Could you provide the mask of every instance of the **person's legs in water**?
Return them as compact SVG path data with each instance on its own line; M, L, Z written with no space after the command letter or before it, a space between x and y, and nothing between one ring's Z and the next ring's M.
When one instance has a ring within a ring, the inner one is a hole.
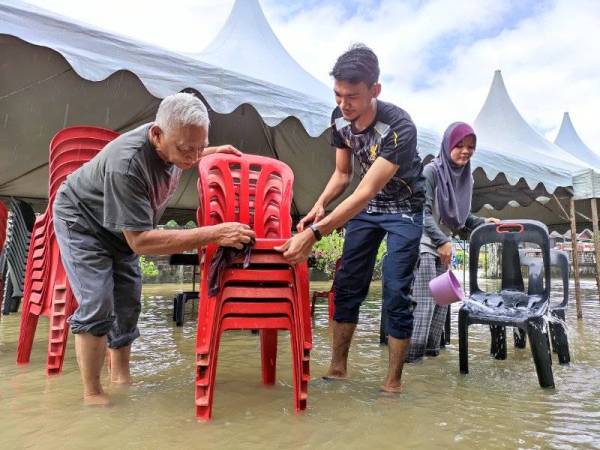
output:
M352 338L357 325L356 323L343 323L333 320L332 325L333 331L331 364L327 374L327 378L342 379L347 377L347 364L349 351Z
M433 313L429 330L425 352L425 355L434 357L439 355L442 332L443 332L446 320L446 316L449 312L449 306L445 305L441 306L436 304ZM437 339L437 342L434 340Z
M386 328L389 334L388 342L389 350L389 368L382 389L387 392L396 393L401 392L402 387L401 382L402 372L412 333L413 325L412 299L411 293L415 270L419 256L420 239L422 230L422 213L414 214L386 214L382 224L387 232L387 254L384 267L383 284L383 301L387 316Z
M120 255L113 260L113 272L114 288L113 292L114 302L115 320L108 336L108 343L111 362L110 367L110 379L113 384L131 384L130 363L131 344L139 335L137 324L141 308L141 275L138 255L132 254L130 255Z
M420 255L419 266L415 277L413 293L413 297L416 302L416 306L414 310L414 320L412 336L407 358L407 362L416 362L422 359L425 353L427 343L435 307L435 302L429 289L429 282L436 277L436 260L440 260L436 256L430 253L425 252Z
M62 260L73 293L79 306L69 320L70 327L75 336L76 353L83 383L84 403L89 404L107 404L107 397L102 388L100 380L101 371L106 352L107 335L114 321L113 308L113 286L112 257L95 236L91 234L77 222L63 220L55 214L54 221L57 242L59 246Z
M347 378L347 363L349 350L354 331L358 322L359 309L367 294L371 280L379 246L386 232L377 223L376 214L361 213L347 223L341 265L335 277L334 287L335 297L335 312L332 325L333 331L332 357L330 367L327 373L327 377L336 378Z
M127 385L132 383L130 372L130 359L131 345L118 348L109 348L110 360L110 381L111 383Z
M428 335L425 353L428 356L438 356L440 350L441 336L444 329L446 318L446 314L449 314L449 305L442 305L442 306L435 304ZM439 257L435 257L435 275L436 277L444 273L448 269L443 266ZM432 295L428 290L428 295ZM436 338L438 342L434 342ZM434 302L433 298L430 299Z
M83 393L84 403L90 405L107 405L109 401L108 397L102 388L100 376L106 352L106 336L102 336L98 337L88 333L75 334L75 350L83 384Z

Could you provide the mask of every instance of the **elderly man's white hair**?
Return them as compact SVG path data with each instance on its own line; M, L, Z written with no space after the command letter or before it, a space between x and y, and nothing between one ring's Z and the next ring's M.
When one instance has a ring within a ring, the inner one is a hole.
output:
M189 93L178 93L164 98L159 105L155 120L155 123L164 131L172 130L179 127L190 125L209 128L210 122L207 109L200 99Z

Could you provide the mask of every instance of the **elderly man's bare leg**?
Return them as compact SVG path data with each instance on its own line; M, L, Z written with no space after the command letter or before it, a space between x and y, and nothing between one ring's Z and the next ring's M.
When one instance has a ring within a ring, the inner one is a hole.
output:
M399 393L402 391L401 380L402 372L411 339L399 339L389 336L388 340L389 354L389 364L388 373L382 388L384 392L395 393Z
M131 384L130 367L130 357L131 345L130 345L116 349L109 349L111 362L110 377L111 383L120 384Z
M354 323L342 323L334 320L332 323L333 332L332 357L330 367L326 376L329 378L333 378L342 379L347 377L347 367L348 355L351 342L356 326Z
M107 340L106 336L98 337L88 333L79 333L75 335L75 345L77 360L79 365L84 389L83 393L84 403L88 405L98 405L103 406L108 405L109 400L102 387L100 377L107 346Z

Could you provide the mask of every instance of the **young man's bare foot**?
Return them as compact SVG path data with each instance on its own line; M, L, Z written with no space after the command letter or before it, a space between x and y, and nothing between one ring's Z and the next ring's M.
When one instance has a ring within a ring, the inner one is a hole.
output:
M322 377L323 379L328 380L344 380L348 378L347 371L339 369L335 369L330 367L326 375Z
M322 380L327 381L344 381L349 379L346 377L342 377L329 375L325 375L321 377Z
M381 390L383 393L390 394L398 394L402 393L402 385L400 384L394 384L396 383L390 384L387 383L382 386Z
M128 376L118 377L118 376L110 379L111 384L120 385L132 385L137 384L139 383L134 383L133 379Z
M91 394L84 394L83 401L85 406L109 406L110 404L109 398L106 393L102 392L103 393Z

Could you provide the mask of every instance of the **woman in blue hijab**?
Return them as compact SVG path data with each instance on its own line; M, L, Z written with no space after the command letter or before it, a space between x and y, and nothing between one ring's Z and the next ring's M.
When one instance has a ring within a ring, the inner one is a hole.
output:
M473 188L473 181L470 162L476 147L476 134L470 125L462 122L454 122L445 131L439 154L422 171L426 181L426 198L423 219L424 228L420 248L420 262L413 290L413 297L417 304L414 313L413 332L407 362L415 362L426 356L437 356L439 352L441 336L449 306L437 306L429 289L429 281L447 270L452 257L452 247L451 236L461 230L469 231L484 223L499 223L499 219L491 218L485 219L474 216L470 213Z

